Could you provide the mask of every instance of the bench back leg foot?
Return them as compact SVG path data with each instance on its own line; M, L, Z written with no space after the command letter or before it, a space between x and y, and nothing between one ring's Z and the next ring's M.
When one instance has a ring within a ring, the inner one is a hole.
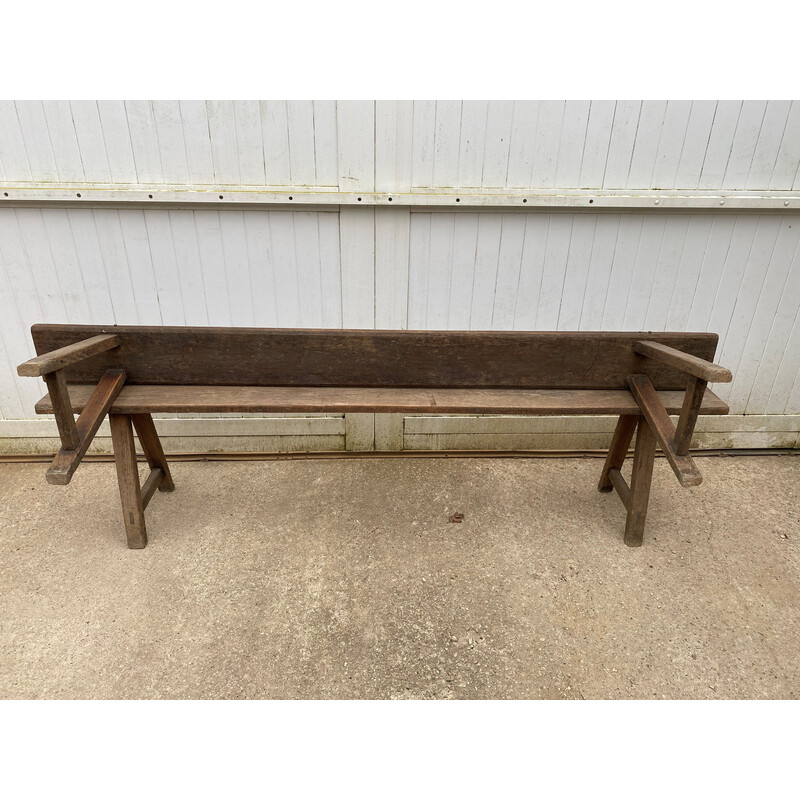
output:
M624 540L625 544L632 547L641 546L642 542L647 512L656 448L656 438L645 418L640 416L638 424L636 443L634 454L632 474Z
M128 547L132 549L141 549L147 546L147 537L141 488L139 479L132 425L130 416L122 414L110 414L109 418L124 521L125 525Z
M610 492L614 488L608 474L611 469L621 469L628 452L629 447L639 419L639 415L620 415L600 479L598 490L602 492Z
M162 476L158 486L158 490L164 492L174 491L175 487L151 414L133 414L131 419L140 443L151 470L160 468Z

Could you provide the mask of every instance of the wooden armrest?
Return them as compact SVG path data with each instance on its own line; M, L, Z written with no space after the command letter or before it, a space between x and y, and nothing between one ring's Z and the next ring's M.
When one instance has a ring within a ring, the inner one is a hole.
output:
M32 359L18 366L17 371L20 376L33 377L44 376L77 362L118 346L120 342L119 336L114 334L102 334L58 349Z
M732 382L732 374L728 369L663 344L651 341L639 341L634 344L635 352L662 362L678 369L690 375L708 382Z

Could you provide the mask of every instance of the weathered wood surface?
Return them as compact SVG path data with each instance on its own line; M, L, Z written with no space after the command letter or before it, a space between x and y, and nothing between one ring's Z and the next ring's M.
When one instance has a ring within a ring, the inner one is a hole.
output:
M621 472L619 468L611 468L608 473L608 477L610 482L617 493L627 510L630 506L630 488Z
M708 382L732 382L732 374L729 370L716 364L710 363L710 356L708 360L667 345L662 342L648 340L636 342L634 348L636 352L647 357L676 368L688 374Z
M96 335L112 333L120 338L119 347L74 364L66 372L71 383L92 383L108 367L125 367L129 384L183 384L206 385L412 387L556 389L583 388L623 389L628 374L646 373L658 389L683 389L686 375L674 367L636 354L632 346L644 338L671 346L702 359L712 359L719 339L715 333L414 331L218 328L56 325L33 325L32 334L37 353L44 353Z
M160 468L153 468L149 474L145 482L141 488L141 492L143 509L145 509L149 503L152 496L160 485L163 479L164 475Z
M625 459L638 422L638 415L621 415L618 420L598 486L599 491L604 492L612 491L613 483L609 474L612 469L620 470Z
M48 390L48 394L51 399L52 412L55 417L63 449L74 450L80 446L80 436L77 430L73 409L64 373L61 369L47 374L44 377Z
M163 492L169 492L174 490L174 482L152 418L150 414L133 414L131 420L151 470L160 469L161 477L157 488Z
M132 549L143 549L147 543L143 498L139 479L132 425L129 415L110 414L109 418L120 494L128 546Z
M707 387L707 381L691 376L688 383L681 412L676 428L675 439L675 452L680 456L688 454L697 419Z
M647 419L642 416L639 421L637 430L630 488L625 504L627 509L626 525L624 539L625 544L632 547L641 546L646 520L656 447L656 438Z
M326 412L359 413L437 413L559 415L613 414L638 416L641 412L629 390L523 390L366 388L219 386L133 386L126 384L110 409L114 413L140 414L144 413L287 412L315 413ZM684 393L680 391L662 391L657 394L669 413L678 414L682 407ZM703 399L702 414L727 414L728 406L709 390ZM79 410L91 394L91 386L70 385L69 389L74 407ZM52 406L46 395L36 405L36 413L50 413Z
M17 369L19 376L34 377L43 376L115 347L120 343L118 337L111 334L100 334L52 350L48 352L37 349L37 353L44 353L20 365ZM79 329L83 326L75 326Z
M700 485L702 477L693 460L688 454L680 455L675 451L675 428L668 415L669 411L664 405L649 379L644 375L632 375L628 380L633 395L661 447L681 485L685 487ZM641 423L637 432L642 432Z
M64 485L70 482L71 478L115 399L124 385L125 379L125 370L107 370L95 388L82 386L80 390L92 389L79 408L81 412L76 424L78 443L75 448L62 448L54 459L46 473L46 480L51 484Z

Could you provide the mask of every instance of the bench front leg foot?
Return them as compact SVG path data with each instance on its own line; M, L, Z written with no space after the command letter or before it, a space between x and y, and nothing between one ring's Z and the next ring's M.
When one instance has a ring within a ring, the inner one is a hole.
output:
M634 454L631 482L627 505L627 515L624 541L626 545L633 547L641 546L642 544L649 499L656 448L656 438L647 421L644 417L640 417L638 423L636 443Z
M144 515L144 507L138 471L132 424L129 416L122 414L109 414L110 425L117 473L128 547L132 549L142 549L148 545Z

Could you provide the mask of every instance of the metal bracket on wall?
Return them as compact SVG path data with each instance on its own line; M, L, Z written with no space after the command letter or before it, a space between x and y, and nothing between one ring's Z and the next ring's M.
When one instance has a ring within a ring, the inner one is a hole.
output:
M330 187L193 186L189 185L0 183L0 207L115 207L224 208L228 207L288 209L300 205L306 210L336 211L342 206L405 207L415 211L453 211L462 209L506 212L511 210L530 211L680 211L788 212L800 210L800 192L727 191L723 192L664 190L598 190L546 189L506 191L497 190L419 189L409 192L346 192Z

